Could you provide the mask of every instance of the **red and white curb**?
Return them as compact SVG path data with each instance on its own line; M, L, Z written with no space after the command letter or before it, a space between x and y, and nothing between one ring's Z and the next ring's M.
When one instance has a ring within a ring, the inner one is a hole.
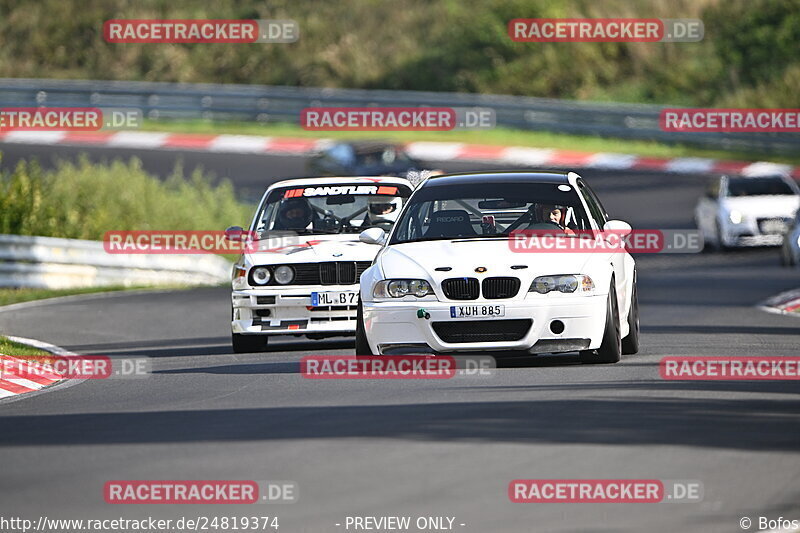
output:
M53 386L63 381L65 376L54 373L37 373L37 375L31 375L26 378L14 377L7 377L2 374L2 366L0 366L0 400L34 393ZM9 340L34 347L56 355L76 355L73 353L51 344L32 339L10 336L6 336ZM5 362L15 367L24 363L25 359L0 354L0 365Z
M62 380L64 376L53 373L42 373L35 375L30 375L27 379L18 377L14 378L4 376L0 370L0 398L3 398L36 391L52 385ZM7 364L13 367L21 368L26 363L25 359L0 354L0 364Z
M790 314L800 317L800 289L784 292L772 297L761 303L758 307L764 311L777 314Z
M428 162L463 161L486 162L519 166L541 167L592 168L608 170L629 170L658 171L680 174L732 173L763 171L787 172L800 180L800 167L767 162L728 161L704 158L658 158L616 153L599 153L553 149L438 142L412 142L405 145L411 156ZM13 131L0 134L0 142L26 144L96 146L115 148L167 150L188 150L223 153L309 155L335 142L330 139L275 137L236 135L183 134L139 131L103 132L60 132Z

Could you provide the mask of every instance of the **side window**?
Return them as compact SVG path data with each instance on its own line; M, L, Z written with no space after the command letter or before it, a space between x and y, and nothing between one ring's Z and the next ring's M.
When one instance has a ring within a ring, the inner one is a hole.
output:
M720 178L716 178L710 181L706 189L706 197L713 200L717 200L719 195L720 187Z
M607 222L608 218L606 211L599 202L593 192L584 182L579 180L577 183L580 191L585 199L592 217L598 224L601 228Z
M352 146L345 144L340 144L333 147L328 151L328 155L339 164L346 165L352 164L356 158Z

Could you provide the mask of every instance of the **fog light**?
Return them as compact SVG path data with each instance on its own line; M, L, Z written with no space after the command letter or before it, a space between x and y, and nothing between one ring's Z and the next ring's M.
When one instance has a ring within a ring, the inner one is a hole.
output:
M550 324L550 329L552 333L559 335L564 332L565 328L565 326L563 322L559 320L553 320Z

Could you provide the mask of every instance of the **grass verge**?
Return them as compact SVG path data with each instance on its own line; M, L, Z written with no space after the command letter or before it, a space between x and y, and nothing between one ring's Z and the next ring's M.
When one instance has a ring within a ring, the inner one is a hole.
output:
M653 157L673 158L678 157L695 157L752 161L765 160L790 164L800 164L800 156L785 156L756 152L705 149L684 145L674 145L648 141L613 139L589 136L580 136L503 128L479 131L425 132L402 131L398 132L350 132L332 131L328 132L306 131L298 125L288 123L216 122L198 119L190 121L160 121L146 120L141 130L176 133L252 135L283 137L347 139L381 139L402 142L426 141L433 142L460 142L474 144L547 148L588 152L611 152Z
M23 288L19 289L9 288L0 289L0 306L57 297L105 292L111 292L129 290L144 290L148 289L157 290L165 289L172 290L186 289L191 287L179 285L173 286L120 286L98 287L63 289L33 289Z
M45 361L52 358L52 354L48 352L22 344L10 340L4 336L0 336L0 354L21 357L28 359Z

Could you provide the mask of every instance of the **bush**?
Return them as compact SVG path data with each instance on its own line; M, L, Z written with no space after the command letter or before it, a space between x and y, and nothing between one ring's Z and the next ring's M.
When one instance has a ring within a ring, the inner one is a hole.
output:
M127 162L118 161L108 164L92 164L84 156L74 163L61 161L54 170L45 171L35 162L20 162L13 172L0 174L0 233L97 240L101 240L107 230L221 230L231 225L245 223L251 216L254 207L237 201L232 185L226 180L215 186L201 171L196 171L188 178L184 178L180 166L165 182L143 171L140 160L134 158Z

